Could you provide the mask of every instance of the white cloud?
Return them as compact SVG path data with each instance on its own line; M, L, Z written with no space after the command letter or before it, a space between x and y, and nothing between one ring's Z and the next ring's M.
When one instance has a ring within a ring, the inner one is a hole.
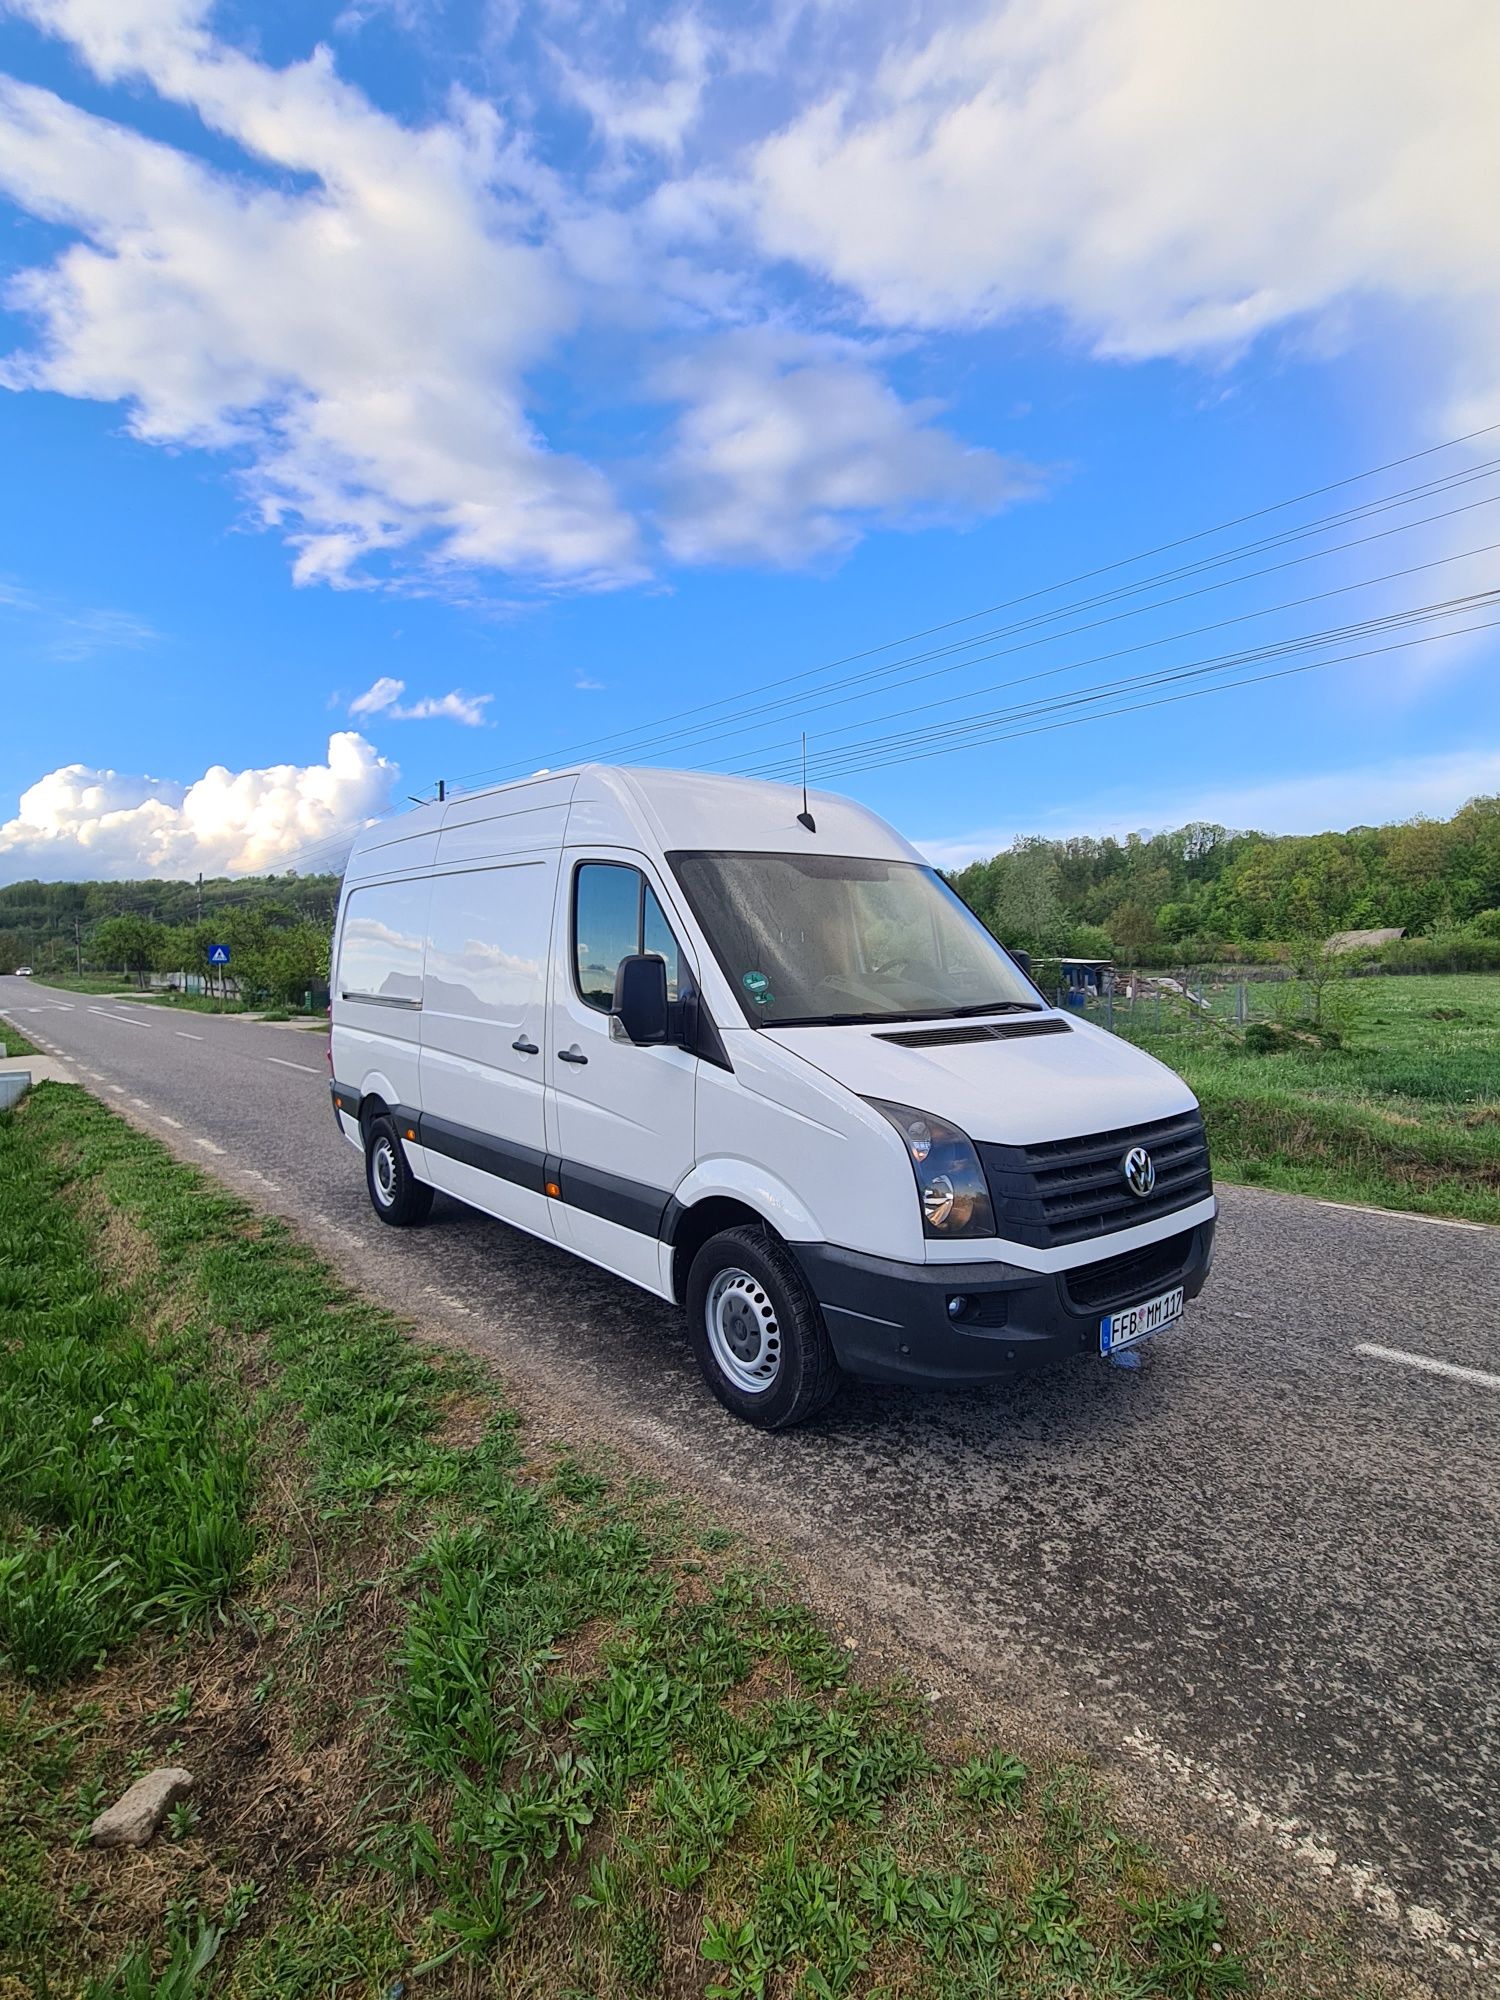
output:
M349 702L349 712L352 717L366 716L389 710L406 690L404 681L387 676L381 676L368 689Z
M674 156L680 154L686 137L701 113L714 39L696 15L691 10L649 27L641 38L642 47L659 61L662 78L623 78L589 67L558 45L552 46L552 59L568 94L587 112L595 128L612 148L640 147Z
M1216 368L1272 329L1325 354L1395 308L1419 331L1429 362L1402 404L1421 438L1492 419L1500 391L1500 207L1477 192L1500 181L1500 11L1488 0L1225 0L1189 7L1170 0L942 0L835 8L816 0L689 0L668 12L552 1L494 70L529 129L461 89L424 126L405 125L340 76L327 48L281 69L208 32L209 0L0 0L68 41L98 76L189 109L213 135L214 163L22 84L0 82L0 189L71 239L11 290L37 337L4 367L10 385L122 403L139 438L220 451L242 469L257 516L293 544L299 579L459 589L454 571L495 568L549 587L619 585L646 569L631 500L597 467L548 443L526 390L544 366L565 379L575 411L651 395L679 406L618 480L652 485L667 552L680 563L832 560L869 527L973 520L1016 495L1018 474L991 450L971 448L889 385L887 339L1040 318L1077 346L1120 360L1167 356ZM346 30L382 8L431 50L430 22L410 0L351 0ZM490 0L491 55L516 23L515 0Z
M399 698L405 693L406 682L384 675L349 703L349 713L353 718L381 713L394 720L450 719L472 727L483 726L486 720L485 709L493 699L492 695L470 696L457 689L438 697L425 697L404 705Z
M1059 839L1077 835L1124 837L1132 831L1167 830L1197 821L1276 834L1309 833L1402 821L1417 816L1448 818L1471 797L1500 793L1500 751L1500 747L1420 756L1239 786L1207 787L1195 792L1149 795L1099 794L1096 809L1080 820L1075 809L1043 811L1025 823L916 840L914 844L935 865L950 869L1001 852L1017 838L1036 835Z
M1127 357L1224 355L1271 327L1360 305L1374 295L1442 313L1454 346L1445 388L1452 404L1500 389L1500 209L1476 193L1500 181L1500 128L1493 81L1500 70L1500 11L1488 0L1325 0L1223 0L1201 7L1170 0L1011 0L1011 5L955 8L936 29L884 44L878 63L818 85L783 128L754 149L754 186L742 205L763 249L838 281L877 323L931 328L976 325L1027 312L1057 312L1100 352Z
M228 450L244 463L255 509L296 547L298 580L349 583L373 556L501 568L549 581L618 582L638 573L634 527L597 469L548 447L522 408L521 376L575 320L575 290L554 251L535 241L525 159L491 107L458 95L445 118L418 131L402 126L337 77L327 50L279 71L212 40L191 0L12 0L42 26L66 36L102 78L140 77L238 144L272 179L234 175L70 105L49 91L0 79L0 187L26 210L75 231L78 241L13 283L11 302L41 329L36 347L7 364L8 384L127 404L132 431L151 442Z
M762 560L794 567L847 550L871 520L898 527L935 519L962 520L993 511L1034 488L1034 475L987 450L970 448L932 422L938 405L903 403L852 343L749 331L725 337L662 368L656 380L660 394L686 402L666 451L664 529L669 551L685 562Z
M424 697L409 705L393 707L390 712L394 720L450 719L472 727L482 727L486 720L484 710L494 697L490 695L470 696L456 690L438 697Z
M21 795L17 817L0 825L0 873L12 880L35 875L48 879L121 878L257 872L274 869L308 852L309 866L339 867L353 831L384 808L397 770L355 731L330 736L326 763L305 766L286 764L234 772L216 765L190 785L73 764L47 774Z

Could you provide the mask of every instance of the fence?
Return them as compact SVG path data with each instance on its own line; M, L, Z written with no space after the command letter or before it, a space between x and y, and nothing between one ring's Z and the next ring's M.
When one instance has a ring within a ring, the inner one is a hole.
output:
M1151 973L1118 976L1097 993L1069 988L1065 982L1044 986L1058 1008L1076 1014L1126 1038L1242 1030L1256 1020L1308 1019L1314 1011L1313 994L1286 968L1277 967L1261 978L1224 978L1221 969L1185 969L1173 974Z

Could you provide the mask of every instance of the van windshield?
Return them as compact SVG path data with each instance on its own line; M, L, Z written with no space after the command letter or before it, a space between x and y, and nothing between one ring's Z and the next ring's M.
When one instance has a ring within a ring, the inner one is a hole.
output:
M1039 1010L1044 1004L1018 967L935 871L916 863L805 854L680 852L668 856L702 929L753 1025L811 1025Z

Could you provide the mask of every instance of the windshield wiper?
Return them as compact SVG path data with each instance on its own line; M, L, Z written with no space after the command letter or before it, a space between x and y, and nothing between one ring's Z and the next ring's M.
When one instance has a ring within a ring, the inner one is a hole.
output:
M1000 1012L1027 1011L1042 1011L1045 1003L1010 1000L1002 1000L947 1008L914 1008L896 1011L841 1012L824 1015L773 1019L756 1024L768 1027L786 1027L816 1025L881 1025L905 1022L937 1022L953 1018Z
M946 1010L948 1015L955 1017L1021 1011L1043 1011L1045 1003L1016 1000L1000 1000L991 1002L967 1004Z

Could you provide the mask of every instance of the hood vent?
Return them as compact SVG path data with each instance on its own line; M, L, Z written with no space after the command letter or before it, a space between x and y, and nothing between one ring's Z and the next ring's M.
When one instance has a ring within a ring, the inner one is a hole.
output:
M1071 1032L1070 1024L1063 1018L1053 1016L1041 1019L998 1023L966 1023L929 1030L911 1030L878 1034L873 1038L903 1047L918 1049L1059 1034Z

